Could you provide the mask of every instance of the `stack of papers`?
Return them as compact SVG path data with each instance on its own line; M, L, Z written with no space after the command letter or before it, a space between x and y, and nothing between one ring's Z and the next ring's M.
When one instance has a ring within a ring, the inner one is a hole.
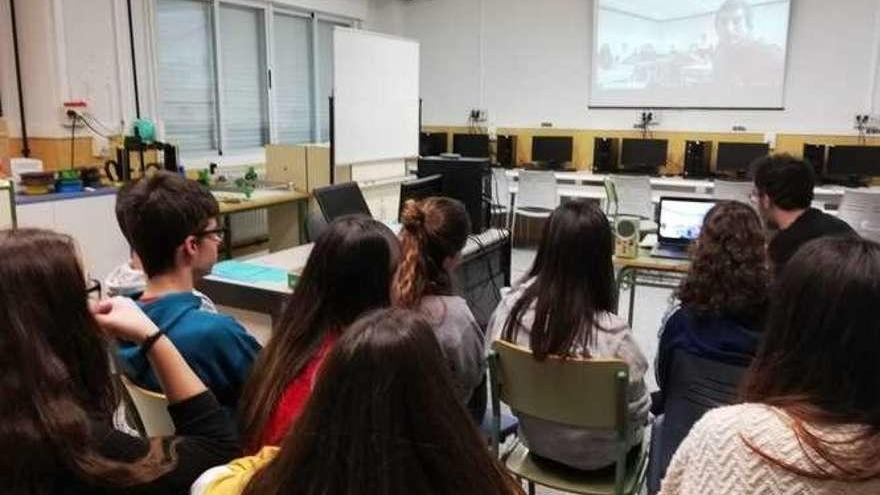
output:
M227 260L215 264L212 270L212 274L216 276L235 281L254 284L267 283L288 285L288 272L282 269L263 265L233 260Z

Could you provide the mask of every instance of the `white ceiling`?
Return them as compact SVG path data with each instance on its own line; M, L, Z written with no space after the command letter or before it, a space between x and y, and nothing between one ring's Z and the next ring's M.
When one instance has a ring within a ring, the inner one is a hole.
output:
M656 21L661 21L693 16L715 12L725 0L598 0L600 8L607 8L631 14Z

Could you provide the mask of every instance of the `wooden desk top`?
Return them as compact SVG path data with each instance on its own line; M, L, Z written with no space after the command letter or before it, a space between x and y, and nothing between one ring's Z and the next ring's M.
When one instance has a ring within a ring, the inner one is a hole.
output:
M613 261L614 266L621 269L626 268L644 270L648 270L679 273L684 274L688 272L690 264L690 260L683 260L653 257L650 254L650 249L641 249L638 257L634 258L625 258L614 256Z
M307 193L294 190L274 190L269 189L254 191L250 199L245 199L244 193L218 192L213 193L218 200L220 214L228 214L265 208L282 204L306 200L310 197Z

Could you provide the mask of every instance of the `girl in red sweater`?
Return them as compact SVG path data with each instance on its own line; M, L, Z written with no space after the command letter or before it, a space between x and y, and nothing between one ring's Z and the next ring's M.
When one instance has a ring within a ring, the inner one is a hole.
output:
M255 451L265 445L278 445L300 414L313 389L315 378L322 362L342 332L364 312L389 305L390 282L399 258L399 244L393 232L382 223L365 217L345 217L333 222L317 240L302 273L270 340L256 361L239 403L243 437L250 451Z

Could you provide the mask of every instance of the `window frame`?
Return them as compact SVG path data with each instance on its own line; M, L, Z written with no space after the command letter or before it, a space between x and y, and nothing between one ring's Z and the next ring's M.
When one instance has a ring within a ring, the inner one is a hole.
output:
M221 4L257 9L263 13L263 45L265 52L264 76L266 81L265 88L267 100L267 120L269 125L268 144L279 143L276 80L273 75L276 65L276 56L274 42L275 14L309 19L311 72L309 82L312 95L311 142L318 142L320 137L320 117L319 106L328 104L318 95L319 75L318 21L322 21L357 28L361 25L357 19L320 12L290 4L279 4L269 0L195 0L211 5L211 19L214 48L213 63L215 82L215 122L218 132L218 149L210 153L181 151L180 155L188 166L201 167L213 162L223 166L235 166L245 164L262 163L265 159L265 145L258 148L223 151L228 142L227 129L224 113L225 100L223 95L224 85L222 74L222 39L220 23L220 8ZM159 64L157 46L156 0L151 0L146 3L148 11L146 16L150 24L147 28L150 69L149 80L151 93L150 112L156 120L164 124L159 108L159 96L161 92L158 79Z

